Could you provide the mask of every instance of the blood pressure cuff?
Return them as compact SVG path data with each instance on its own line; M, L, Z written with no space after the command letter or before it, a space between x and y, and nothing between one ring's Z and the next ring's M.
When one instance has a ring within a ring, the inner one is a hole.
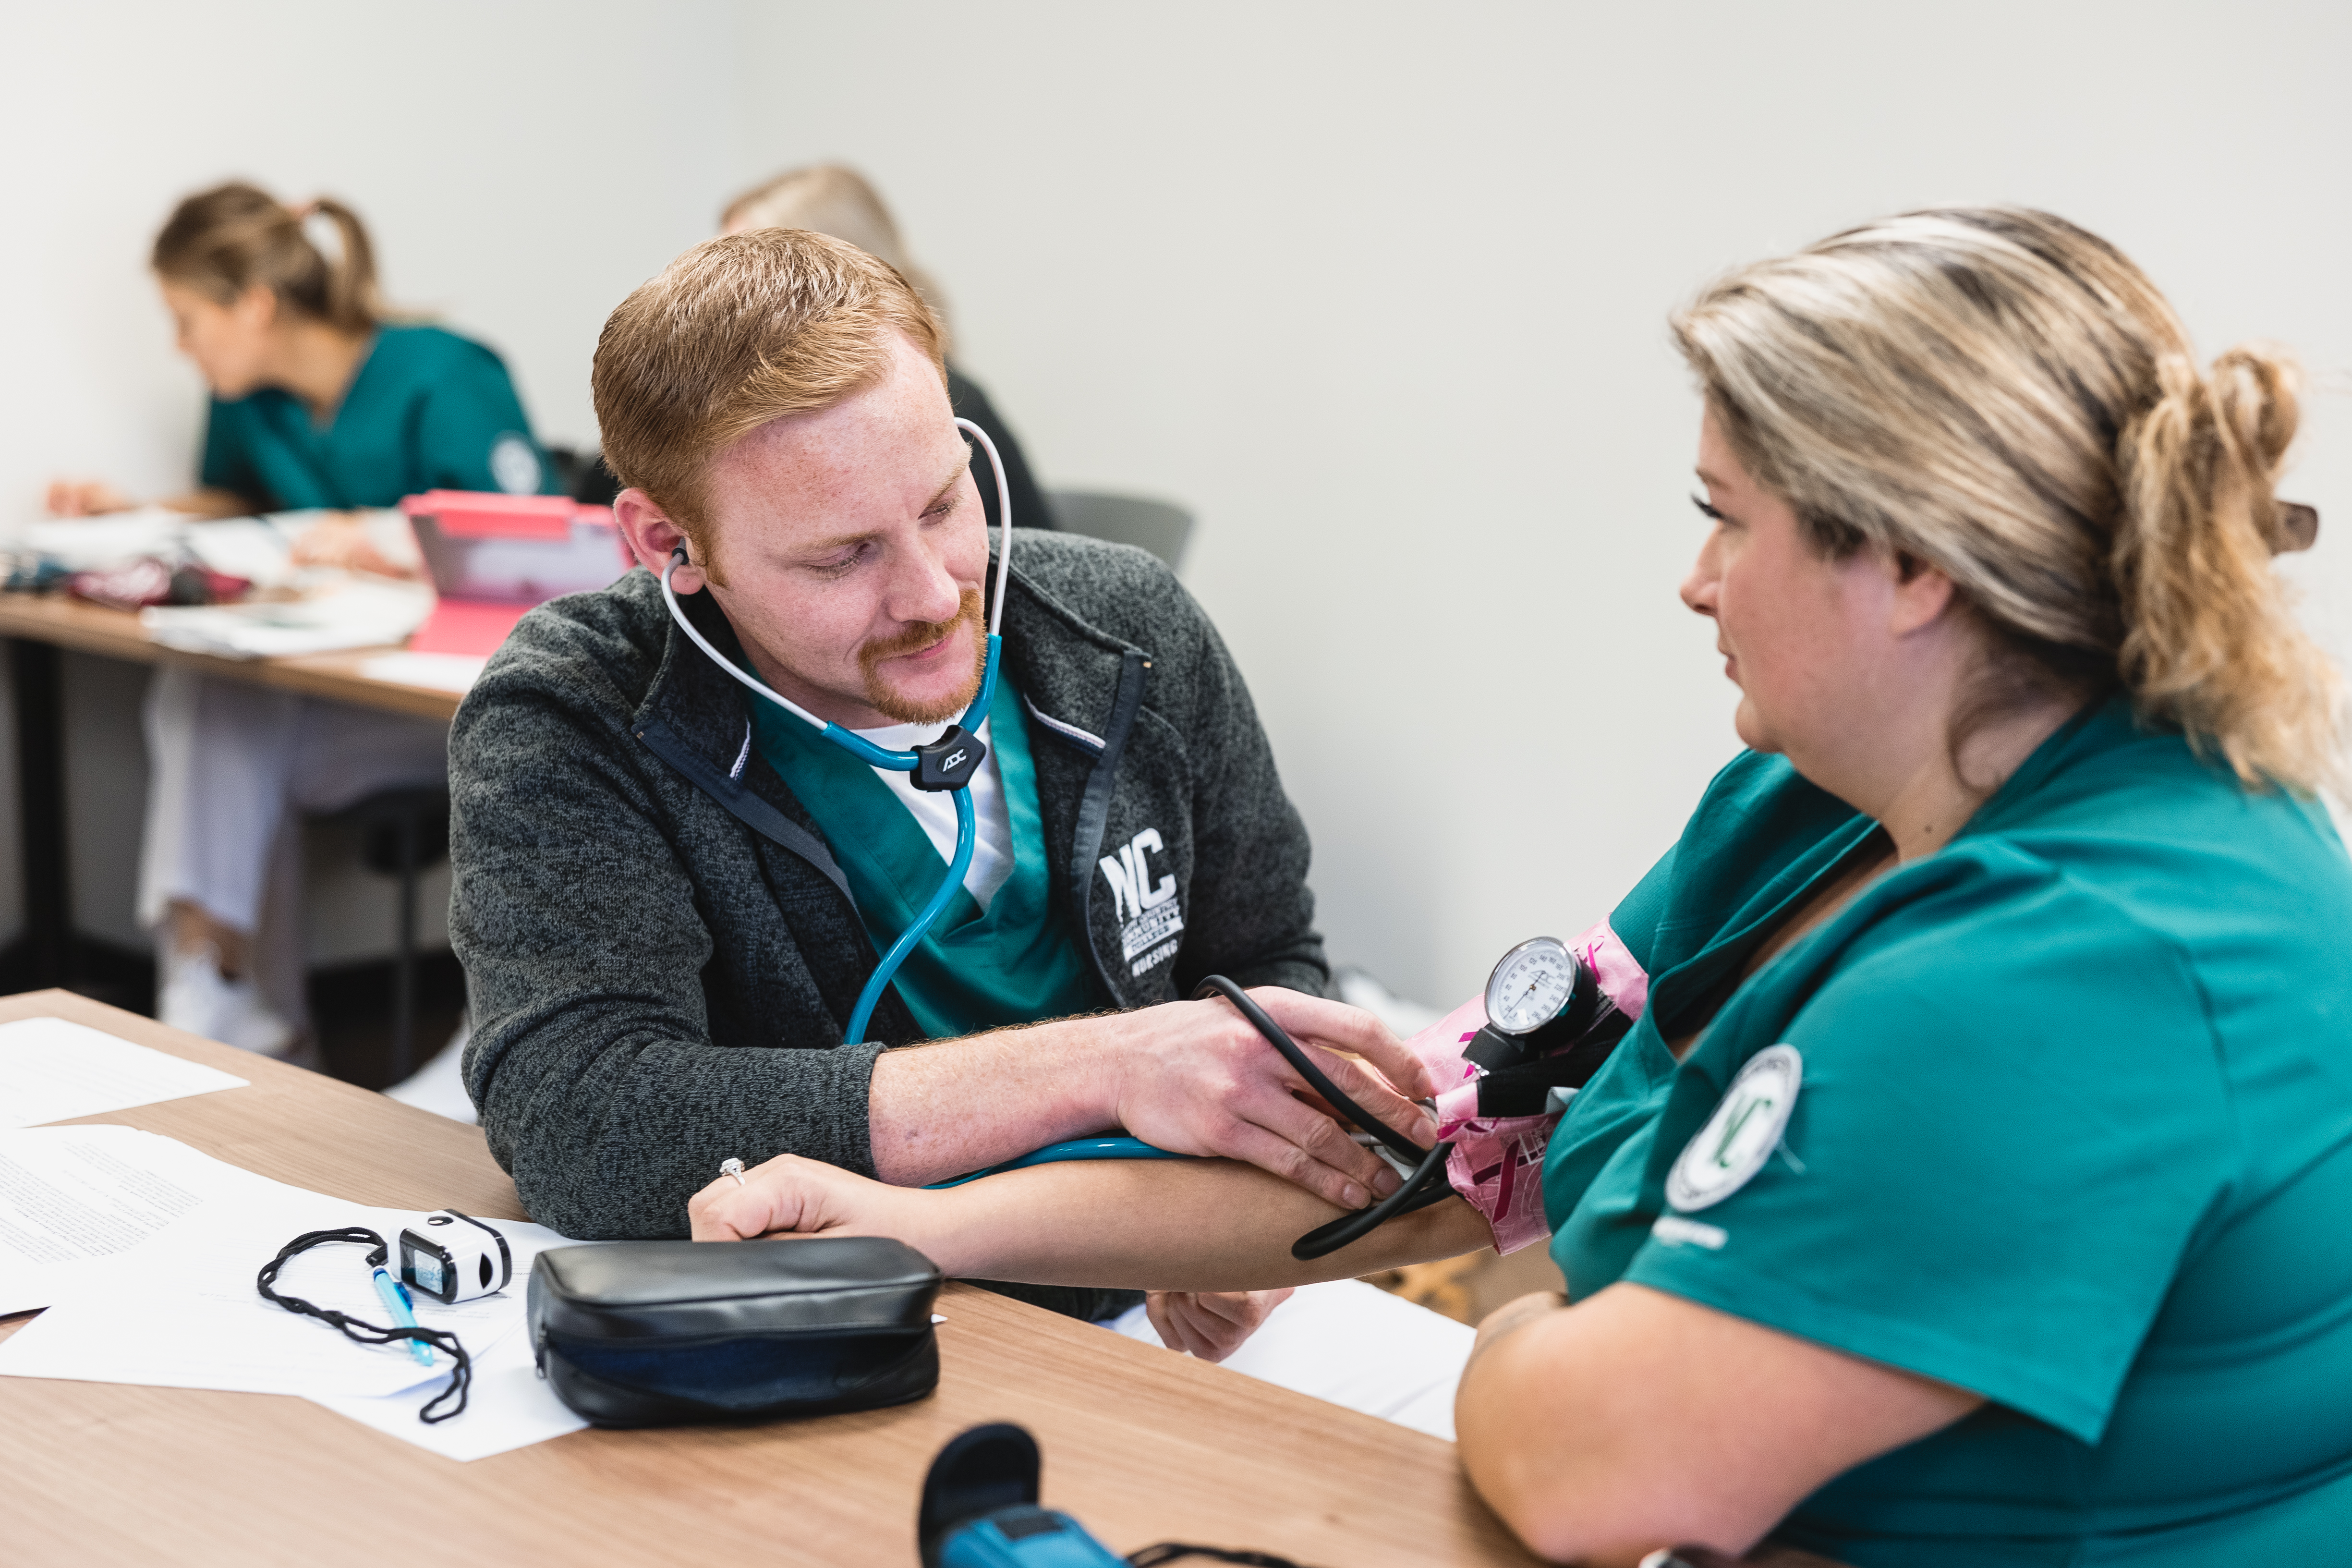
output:
M920 1253L892 1239L814 1237L722 1243L646 1241L555 1248L538 1254L528 1289L528 1323L539 1369L566 1406L596 1426L619 1427L824 1415L907 1403L932 1393L940 1373L931 1310L942 1277Z
M1549 1139L1561 1113L1557 1110L1532 1115L1480 1116L1479 1088L1487 1072L1465 1055L1487 1021L1481 996L1475 996L1407 1043L1429 1068L1437 1090L1438 1137L1454 1142L1445 1169L1450 1185L1488 1221L1498 1253L1507 1254L1542 1239L1549 1232L1543 1208L1541 1169ZM1598 982L1602 1004L1584 1032L1555 1047L1550 1058L1568 1057L1620 1037L1645 1009L1649 977L1604 920L1568 944Z

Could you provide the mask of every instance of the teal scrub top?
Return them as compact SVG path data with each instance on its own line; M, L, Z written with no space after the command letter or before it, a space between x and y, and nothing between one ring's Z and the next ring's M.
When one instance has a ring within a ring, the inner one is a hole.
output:
M382 325L329 424L318 426L300 399L280 388L268 387L236 401L211 401L200 483L236 493L263 511L390 507L405 496L436 489L516 493L559 493L558 477L533 437L508 373L497 354L482 345L435 326Z
M944 912L898 970L893 983L926 1036L937 1039L1095 1010L1108 1005L1090 967L1055 910L1024 714L1011 680L999 680L984 733L1000 770L1013 848L1013 868L983 910L967 889L958 887ZM869 767L796 718L763 700L752 701L754 731L761 756L784 779L816 823L842 869L877 957L895 942L937 890L949 865L906 806Z
M1944 850L1891 870L1742 984L1737 970L1787 911L1874 827L1771 756L1743 755L1718 775L1678 842L1611 919L1653 978L1646 1015L1559 1122L1544 1169L1555 1255L1578 1299L1624 1279L1982 1394L1990 1403L1951 1427L1857 1468L1802 1502L1775 1538L1858 1565L2189 1563L2341 1561L2352 1544L2352 864L2322 807L2278 792L2251 794L2174 735L2140 730L2121 700L2093 709L2049 739ZM1664 1047L1719 1007L1680 1064ZM1800 1058L1792 1103L1785 1053L1741 1069L1782 1044Z

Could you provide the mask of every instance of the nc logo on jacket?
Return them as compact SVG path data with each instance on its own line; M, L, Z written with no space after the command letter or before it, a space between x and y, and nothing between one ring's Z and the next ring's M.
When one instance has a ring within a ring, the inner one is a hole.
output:
M1161 837L1156 828L1146 828L1118 848L1117 856L1101 858L1097 864L1111 888L1115 919L1120 921L1122 955L1130 964L1131 974L1138 977L1175 954L1183 927L1174 875L1163 872L1154 885L1148 854L1165 852Z

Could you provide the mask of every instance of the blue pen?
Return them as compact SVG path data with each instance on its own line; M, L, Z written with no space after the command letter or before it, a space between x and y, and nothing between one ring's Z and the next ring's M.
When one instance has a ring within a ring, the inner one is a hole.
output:
M414 1328L418 1326L406 1289L379 1265L373 1270L373 1281L379 1296L398 1327ZM431 1345L413 1338L407 1342L411 1352L420 1364L429 1367L436 1363Z

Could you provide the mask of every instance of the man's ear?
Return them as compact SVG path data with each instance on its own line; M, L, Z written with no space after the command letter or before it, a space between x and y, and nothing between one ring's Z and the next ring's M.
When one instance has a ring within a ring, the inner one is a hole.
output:
M1923 629L1936 622L1953 605L1956 590L1951 579L1942 569L1916 555L1898 551L1887 552L1882 563L1888 575L1890 631L1899 637Z
M674 552L683 547L692 555L691 544L683 530L641 489L622 489L612 503L615 520L636 561L657 577L669 566ZM705 584L704 572L699 563L680 566L670 580L675 593L688 595L700 591Z

